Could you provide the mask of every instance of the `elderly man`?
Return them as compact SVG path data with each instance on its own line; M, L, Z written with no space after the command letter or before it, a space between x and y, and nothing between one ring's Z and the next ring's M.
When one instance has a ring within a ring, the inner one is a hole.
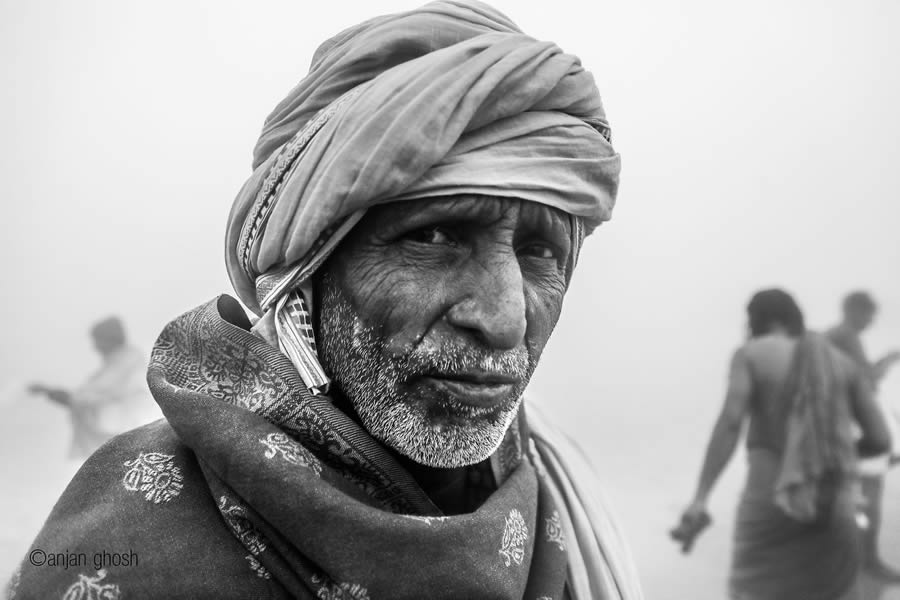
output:
M154 349L147 380L167 420L118 438L94 456L68 488L33 547L16 587L21 597L242 598L395 599L402 598L640 598L627 551L592 488L591 471L571 446L522 406L522 394L556 323L584 236L611 215L620 165L593 79L574 56L524 35L504 16L483 3L439 1L409 12L377 18L342 32L318 48L310 72L269 117L255 152L253 174L233 204L226 236L227 264L238 296L259 318L252 324L237 301L225 295L174 320L164 329ZM67 569L33 565L34 550L68 553Z

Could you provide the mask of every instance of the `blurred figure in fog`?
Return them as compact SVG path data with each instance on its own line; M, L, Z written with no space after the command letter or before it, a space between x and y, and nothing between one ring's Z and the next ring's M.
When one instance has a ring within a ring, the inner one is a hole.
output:
M900 573L883 562L878 553L878 542L882 519L882 501L885 477L892 463L896 464L898 451L897 440L898 430L895 417L888 408L883 399L879 398L878 405L887 420L892 436L893 444L890 452L860 462L861 487L864 501L863 506L865 527L862 528L863 548L863 568L877 578L900 584ZM847 295L843 302L843 318L840 324L828 330L826 335L830 342L858 365L872 389L876 392L879 382L900 357L900 352L894 350L875 362L870 362L861 340L861 335L873 322L877 312L877 304L867 292L857 291Z
M70 452L70 458L83 459L89 456L106 441L116 435L158 418L161 414L151 396L146 381L146 359L139 350L128 344L122 322L118 317L109 317L93 325L90 331L95 348L102 358L102 365L84 384L73 390L64 389L37 383L30 386L28 390L35 394L41 394L68 409L73 429L73 437Z
M747 438L748 478L737 512L729 596L734 600L861 599L857 588L860 563L859 540L855 523L854 491L857 456L875 456L889 448L889 434L861 369L829 344L824 336L806 331L802 312L789 294L773 288L755 294L748 305L750 339L732 355L727 396L709 442L696 494L672 535L688 552L697 534L709 520L706 501L717 479L733 455L745 421L749 421ZM854 421L863 434L854 444Z

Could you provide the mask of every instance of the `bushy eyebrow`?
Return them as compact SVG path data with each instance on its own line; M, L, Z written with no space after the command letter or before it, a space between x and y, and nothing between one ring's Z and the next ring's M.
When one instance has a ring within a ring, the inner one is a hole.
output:
M570 215L556 208L531 202L524 202L520 217L520 221L523 225L530 226L538 230L568 238L571 236L572 220Z
M526 201L523 206L517 230L517 236L522 240L535 239L547 241L557 248L566 255L562 263L567 264L568 256L571 252L573 223L570 215L555 208Z
M553 250L558 268L565 270L569 268L572 252L574 222L571 215L553 207L524 200L467 195L462 196L400 201L385 204L369 209L364 228L357 233L377 246L392 245L417 230L436 228L449 228L451 235L466 235L498 224L511 232L512 237L509 241L517 252L533 245L543 245Z

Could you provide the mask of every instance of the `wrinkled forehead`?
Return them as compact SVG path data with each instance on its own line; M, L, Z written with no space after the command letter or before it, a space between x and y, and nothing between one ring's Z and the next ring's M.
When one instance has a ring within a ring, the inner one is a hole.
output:
M527 200L472 194L413 200L405 200L386 203L370 208L357 228L384 230L392 225L415 226L430 226L446 222L483 228L492 227L511 229L517 232L535 232L567 238L571 237L574 217L557 208Z

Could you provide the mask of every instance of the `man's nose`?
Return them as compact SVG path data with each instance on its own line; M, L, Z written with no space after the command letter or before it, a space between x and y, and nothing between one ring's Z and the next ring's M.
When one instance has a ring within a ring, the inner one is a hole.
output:
M484 344L493 349L504 350L516 348L523 342L526 330L526 307L522 273L515 252L509 252L480 261L472 261L459 281L462 295L460 301L453 305L447 313L447 320L453 326L466 330L477 337Z

